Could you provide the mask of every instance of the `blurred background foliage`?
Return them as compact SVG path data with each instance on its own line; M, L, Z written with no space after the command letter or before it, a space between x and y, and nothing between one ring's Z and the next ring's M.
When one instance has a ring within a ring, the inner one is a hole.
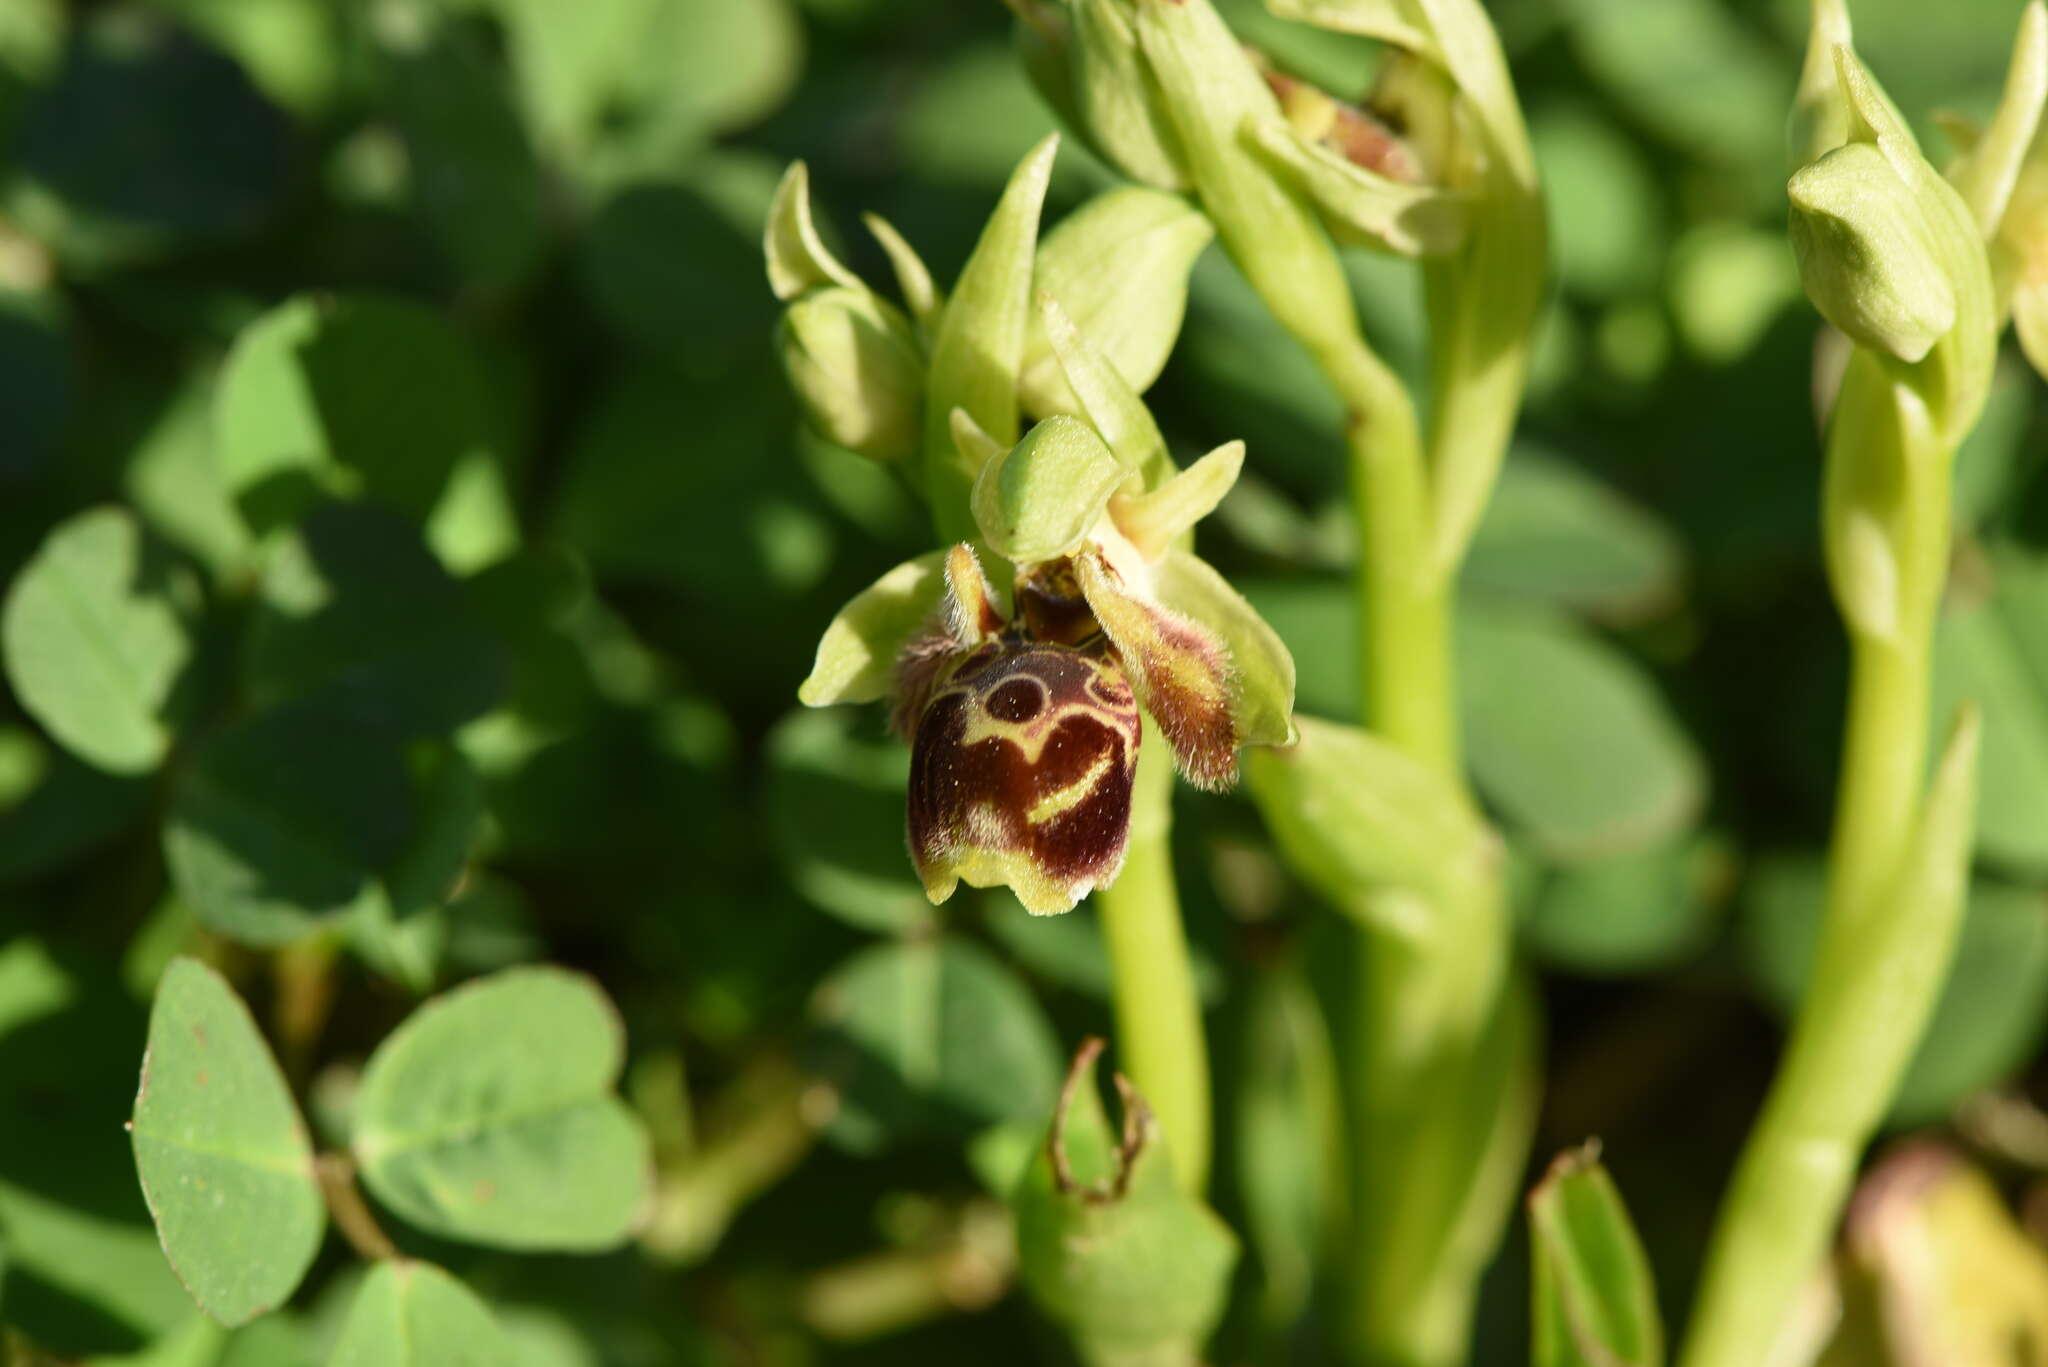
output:
M871 711L801 714L793 699L819 630L845 596L929 541L921 509L894 477L803 434L774 361L758 230L782 165L807 158L833 243L872 280L888 274L853 213L882 212L950 279L1017 157L1053 123L1014 64L995 0L6 0L0 7L0 579L9 583L7 692L0 694L0 1318L10 1350L103 1361L252 1366L319 1361L359 1270L333 1242L295 1305L231 1336L201 1321L156 1249L123 1134L152 986L172 953L204 952L251 998L322 1131L345 1116L362 1056L432 986L542 957L594 972L629 1022L628 1092L657 1136L660 1199L641 1244L603 1257L511 1258L406 1237L488 1296L526 1364L1060 1362L1067 1350L1010 1297L1006 1217L989 1199L1046 1113L1066 1049L1109 1022L1093 912L1033 922L1004 894L927 906L901 847L903 756ZM1523 937L1550 1001L1549 1080L1538 1153L1601 1134L1674 1309L1812 952L1845 665L1816 554L1818 454L1809 380L1815 331L1783 236L1783 132L1805 26L1798 0L1502 0L1496 6L1549 190L1559 274L1518 443L1467 570L1458 646L1474 778L1511 840ZM1980 698L1988 725L1977 880L1953 978L1896 1108L1898 1126L1951 1126L2014 1192L2047 1176L2013 1135L2048 1083L2048 399L2008 363L1960 469L1963 539L1941 634L1942 696ZM1323 1359L1306 1258L1327 1193L1296 1116L1316 1104L1327 1062L1304 1018L1334 926L1280 870L1245 803L1183 793L1179 859L1221 1066L1219 1206L1252 1244L1218 1362ZM1304 710L1341 716L1354 692L1339 418L1309 365L1213 248L1197 266L1186 332L1152 399L1182 457L1245 437L1249 472L1204 543L1295 649ZM2004 69L2015 0L1856 0L1858 45L1906 111L1985 113ZM1368 87L1373 46L1278 23L1244 0L1225 6L1248 40L1341 94ZM1396 267L1350 260L1374 339L1412 372L1420 315ZM1525 1274L1515 1238L1487 1292L1480 1360L1519 1360ZM1053 182L1054 213L1114 181L1070 139Z

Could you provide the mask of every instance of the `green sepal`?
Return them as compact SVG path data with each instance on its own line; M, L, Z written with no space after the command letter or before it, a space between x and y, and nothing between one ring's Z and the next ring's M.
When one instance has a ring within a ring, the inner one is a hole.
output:
M1140 187L1125 187L1101 194L1068 216L1046 236L1037 253L1034 289L1055 299L1134 391L1142 393L1156 380L1178 336L1186 308L1189 271L1215 234L1207 218L1178 196ZM1025 410L1041 416L1082 411L1051 345L1042 314L1034 311L1025 348L1021 398Z
M1158 424L1138 394L1086 335L1082 334L1056 299L1046 294L1038 295L1039 313L1053 352L1076 399L1078 412L1096 429L1127 474L1143 486L1154 486L1173 475L1174 467Z
M1266 0L1266 8L1277 17L1330 30L1373 38L1398 48L1425 54L1433 52L1432 38L1419 23L1414 5L1400 0Z
M1240 746L1290 746L1297 738L1293 709L1296 684L1295 662L1279 636L1218 571L1187 550L1169 549L1153 567L1153 590L1162 604L1208 629L1223 643L1230 663L1230 709Z
M923 260L911 245L887 220L876 214L863 214L863 222L889 258L907 308L921 329L929 330L934 326L943 308L943 298Z
M922 416L924 361L909 320L897 308L865 288L833 285L808 291L787 309L778 335L782 364L808 422L825 439L875 461L894 462L916 452Z
M1444 775L1359 727L1297 716L1298 743L1289 748L1248 750L1243 760L1249 791L1288 864L1332 905L1359 920L1378 926L1388 913L1382 892L1411 889L1432 896L1490 881L1502 855L1499 840Z
M1355 164L1336 150L1301 136L1284 120L1260 120L1247 125L1246 137L1277 173L1288 177L1311 196L1322 211L1325 225L1339 241L1378 249L1407 257L1444 257L1458 250L1467 235L1469 220L1468 197L1439 186L1399 182Z
M893 687L897 657L904 643L939 609L946 592L945 567L948 550L938 550L898 565L850 601L831 622L820 642L812 670L798 690L799 701L811 707L874 701L887 696Z
M1192 181L1223 242L1269 308L1288 330L1314 347L1354 347L1358 328L1349 285L1319 216L1303 191L1275 177L1241 136L1246 124L1282 117L1275 96L1209 0L1148 1L1139 8L1137 30L1147 63L1178 131Z
M1217 507L1237 481L1242 469L1246 449L1243 441L1232 441L1215 449L1148 492L1119 495L1112 507L1117 527L1148 560L1155 560Z
M968 498L979 469L963 466L951 435L951 412L959 406L1003 447L1015 442L1018 435L1018 384L1031 304L1031 283L1040 214L1059 140L1055 133L1040 141L1016 168L939 318L930 352L925 425L926 488L942 540L966 540L974 534Z
M1200 1347L1222 1316L1238 1251L1237 1239L1212 1210L1177 1183L1161 1129L1148 1104L1120 1074L1116 1079L1124 1110L1121 1134L1112 1129L1096 1089L1093 1067L1103 1043L1091 1039L1078 1053L1054 1113L1049 1133L1014 1199L1020 1278L1043 1312L1069 1332L1084 1361L1099 1367L1200 1360Z
M1663 1330L1649 1261L1617 1189L1599 1160L1596 1142L1559 1155L1528 1199L1532 1270L1532 1367L1659 1367L1663 1359Z
M817 231L810 206L807 165L799 159L787 168L772 199L766 221L763 246L769 282L778 299L789 301L816 287L831 285L864 288L861 281L832 255Z
M1852 31L1845 0L1811 0L1808 39L1787 132L1792 171L1808 164L1850 139L1851 116L1847 96L1838 77L1834 53L1837 48L1852 44Z
M1947 169L1947 176L1970 209L1986 238L1996 238L2041 124L2044 104L2048 104L2048 7L2039 0L2033 0L2023 12L1999 106L1992 119Z
M1020 565L1060 558L1080 549L1103 515L1124 473L1111 451L1085 420L1057 413L1034 426L1017 445L984 465L973 489L972 505L983 543L994 552Z

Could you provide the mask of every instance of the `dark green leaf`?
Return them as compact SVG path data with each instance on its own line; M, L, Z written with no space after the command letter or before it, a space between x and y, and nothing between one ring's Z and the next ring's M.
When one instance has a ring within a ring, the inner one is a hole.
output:
M1735 870L1725 842L1710 836L1684 834L1641 849L1594 862L1565 865L1542 874L1525 906L1522 933L1527 944L1546 964L1569 971L1594 975L1646 974L1672 969L1700 952L1716 932Z
M250 703L261 708L288 704L318 708L367 731L410 737L445 732L485 711L503 690L503 649L484 628L463 592L426 550L413 526L382 509L329 503L310 511L299 526L273 546L260 586L261 602L250 627L244 673Z
M936 915L910 863L904 831L908 748L893 739L864 740L855 733L860 718L850 707L791 713L769 738L767 802L775 838L789 874L805 897L826 911L871 931L900 933L931 925Z
M1462 603L1457 626L1459 688L1471 768L1479 788L1516 830L1559 861L1593 859L1639 850L1684 828L1697 815L1706 793L1702 761L1652 683L1627 657L1568 623L1545 615L1502 611Z
M1048 1113L1062 1076L1056 1039L1039 1006L1016 976L985 952L963 940L937 940L879 946L856 956L820 985L812 1007L817 1029L812 1067L841 1091L841 1105L829 1132L836 1141L855 1152L873 1152L897 1141L938 1134L964 1135L994 1122L1034 1119Z
M423 520L435 506L459 461L495 450L501 438L484 375L465 341L435 312L395 297L300 295L266 314L240 333L223 369L215 403L217 458L244 518L259 531L289 524L325 495L369 497Z

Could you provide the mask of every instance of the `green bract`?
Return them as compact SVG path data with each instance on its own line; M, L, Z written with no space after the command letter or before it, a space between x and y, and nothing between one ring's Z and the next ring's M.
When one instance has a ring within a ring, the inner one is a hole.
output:
M1662 1367L1663 1332L1647 1257L1615 1185L1599 1161L1597 1144L1560 1155L1528 1200L1533 1272L1532 1329L1534 1367Z
M1177 1185L1157 1122L1147 1104L1120 1074L1116 1079L1124 1108L1120 1135L1110 1127L1097 1091L1093 1064L1102 1047L1099 1039L1083 1046L1066 1081L1046 1142L1014 1199L1021 1278L1043 1310L1067 1329L1091 1367L1198 1360L1201 1346L1222 1315L1238 1242L1216 1214Z
M1134 391L1143 392L1156 380L1180 331L1186 305L1189 272L1214 235L1208 219L1177 196L1134 186L1105 192L1071 214L1045 236L1035 258L1034 289L1060 302L1080 329L1100 348ZM1020 378L1022 406L1039 416L1080 411L1040 315L1031 319Z

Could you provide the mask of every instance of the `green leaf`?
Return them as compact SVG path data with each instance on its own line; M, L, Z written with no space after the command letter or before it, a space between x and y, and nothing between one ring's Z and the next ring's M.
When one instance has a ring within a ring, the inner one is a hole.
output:
M73 349L69 343L66 311L55 292L28 293L0 286L0 398L10 416L9 438L0 456L0 476L15 479L43 469L56 452L72 409L77 380Z
M1982 710L1985 735L1975 849L1986 858L2029 879L2048 876L2048 558L2011 545L1992 548L1988 559L1994 586L1990 597L1972 601L1966 593L1956 594L1937 626L1930 717L1949 717L1961 702L1971 700Z
M1049 1111L1061 1076L1057 1040L1040 1007L1017 977L985 951L963 940L942 939L877 946L851 958L819 986L811 1010L817 1030L812 1068L841 1091L841 1105L827 1133L854 1153L874 1153L895 1141L930 1135L964 1135L995 1122L1036 1119Z
M1656 285L1669 235L1659 217L1660 187L1634 141L1611 122L1578 104L1553 104L1540 109L1531 122L1530 137L1543 172L1545 196L1553 217L1555 268L1564 285L1576 294L1598 298L1622 298ZM1783 238L1774 238L1774 246L1783 254Z
M1487 877L1499 856L1496 839L1453 786L1440 774L1362 728L1301 717L1299 742L1288 749L1253 749L1245 753L1245 770L1252 796L1287 861L1315 890L1346 914L1372 920L1378 892L1393 888L1435 893Z
M405 144L414 203L467 283L488 290L504 290L517 286L532 272L548 242L541 171L497 69L456 34L446 31L415 49L390 53L383 69L383 94Z
M327 1361L327 1367L497 1367L515 1360L512 1349L484 1304L457 1279L433 1264L409 1259L392 1259L377 1264L358 1290Z
M261 580L259 605L250 624L242 674L251 705L264 708L294 704L322 710L367 730L408 737L441 734L486 712L503 691L505 664L500 644L485 630L462 591L429 553L414 526L382 509L330 503L309 511L298 526L272 546Z
M139 1175L169 1262L203 1310L226 1325L238 1324L281 1306L299 1284L320 1245L326 1218L307 1133L282 1074L245 1006L216 971L192 958L173 959L157 989L131 1129Z
M393 296L363 295L300 295L259 318L239 335L221 373L214 410L217 458L244 518L260 532L294 522L323 496L363 496L423 519L433 510L458 462L473 453L495 450L501 439L484 376L470 348L439 313Z
M1670 970L1696 956L1714 937L1733 876L1732 854L1723 839L1685 832L1674 838L1606 859L1566 865L1545 873L1524 911L1522 935L1529 948L1547 965L1571 972L1600 976L1656 973Z
M904 843L908 750L893 739L867 740L855 734L856 719L850 714L797 712L784 719L768 737L766 798L769 822L787 874L807 900L847 922L874 932L902 934L931 926L936 915L912 867Z
M1265 1284L1262 1308L1269 1323L1290 1326L1307 1307L1319 1254L1331 1248L1339 1212L1346 1206L1344 1127L1337 1070L1327 1023L1299 964L1289 962L1260 973L1248 1004L1243 1052L1235 1072L1239 1186L1244 1195L1247 1233L1256 1250Z
M254 543L224 485L213 451L211 375L203 373L191 377L137 442L124 474L123 489L147 524L207 568L217 582L241 572L254 556Z
M1699 756L1650 681L1623 655L1564 621L1542 614L1504 610L1462 602L1457 623L1458 675L1471 767L1479 790L1536 846L1560 862L1596 859L1641 849L1689 825L1704 802L1705 774Z
M591 980L557 968L508 968L428 1001L382 1043L367 1063L356 1105L351 1146L370 1192L402 1218L441 1236L514 1249L599 1250L626 1239L649 1208L651 1171L647 1136L640 1123L612 1091L624 1060L624 1030L610 1002Z
M55 528L9 590L0 624L0 652L6 658L8 679L25 708L65 746L94 765L116 773L141 773L154 768L168 751L185 701L178 689L193 655L190 620L194 613L194 586L146 539L133 516L121 508L105 507L84 512Z
M1964 1098L2013 1075L2039 1047L2048 1029L2048 894L1980 879L1972 885L1945 985L1894 1099L1888 1123L1900 1126L1934 1122ZM1739 933L1746 961L1762 995L1778 1012L1790 1014L1804 994L1819 937L1826 873L1818 857L1780 856L1761 861L1749 875Z
M831 622L820 642L811 672L800 687L798 698L807 706L868 702L885 697L893 688L897 655L908 638L926 622L938 608L945 595L944 565L948 552L940 550L898 565L848 603Z
M276 945L345 920L411 913L420 900L410 890L451 884L468 847L439 820L421 820L423 790L431 799L440 769L430 763L415 767L390 736L315 710L299 708L265 714L218 733L179 777L162 837L173 883L204 925L247 944ZM428 814L439 816L442 810L429 800Z
M1617 1190L1599 1161L1597 1144L1561 1154L1528 1199L1534 1280L1532 1364L1536 1367L1660 1367L1663 1357L1663 1335L1649 1262Z
M608 324L628 339L709 374L730 366L733 356L770 333L775 315L774 296L760 287L762 237L777 185L775 163L751 154L724 153L695 160L683 177L668 168L629 180L603 201L578 244L575 261L582 285Z
M1031 307L1031 285L1040 215L1058 144L1057 134L1039 142L1017 167L945 306L931 342L925 445L928 491L942 538L967 539L974 531L967 521L967 496L979 471L963 467L951 438L951 410L961 408L1002 446L1018 439L1018 388Z
M102 12L76 22L61 71L29 99L14 130L10 158L15 174L35 192L17 197L23 227L79 266L111 264L158 254L177 245L240 238L263 226L278 208L292 173L291 129L281 112L262 97L230 58L193 40L161 15Z
M1463 570L1462 586L1494 594L1535 599L1612 622L1637 621L1672 607L1680 590L1685 560L1675 536L1658 519L1569 462L1537 451L1521 450L1505 462L1498 485L1475 534Z
M1014 447L991 458L982 468L972 490L971 505L984 543L996 554L1021 564L1057 559L1080 549L1106 510L1111 496L1124 477L1124 470L1089 423L1065 414L1056 414L1033 426Z

